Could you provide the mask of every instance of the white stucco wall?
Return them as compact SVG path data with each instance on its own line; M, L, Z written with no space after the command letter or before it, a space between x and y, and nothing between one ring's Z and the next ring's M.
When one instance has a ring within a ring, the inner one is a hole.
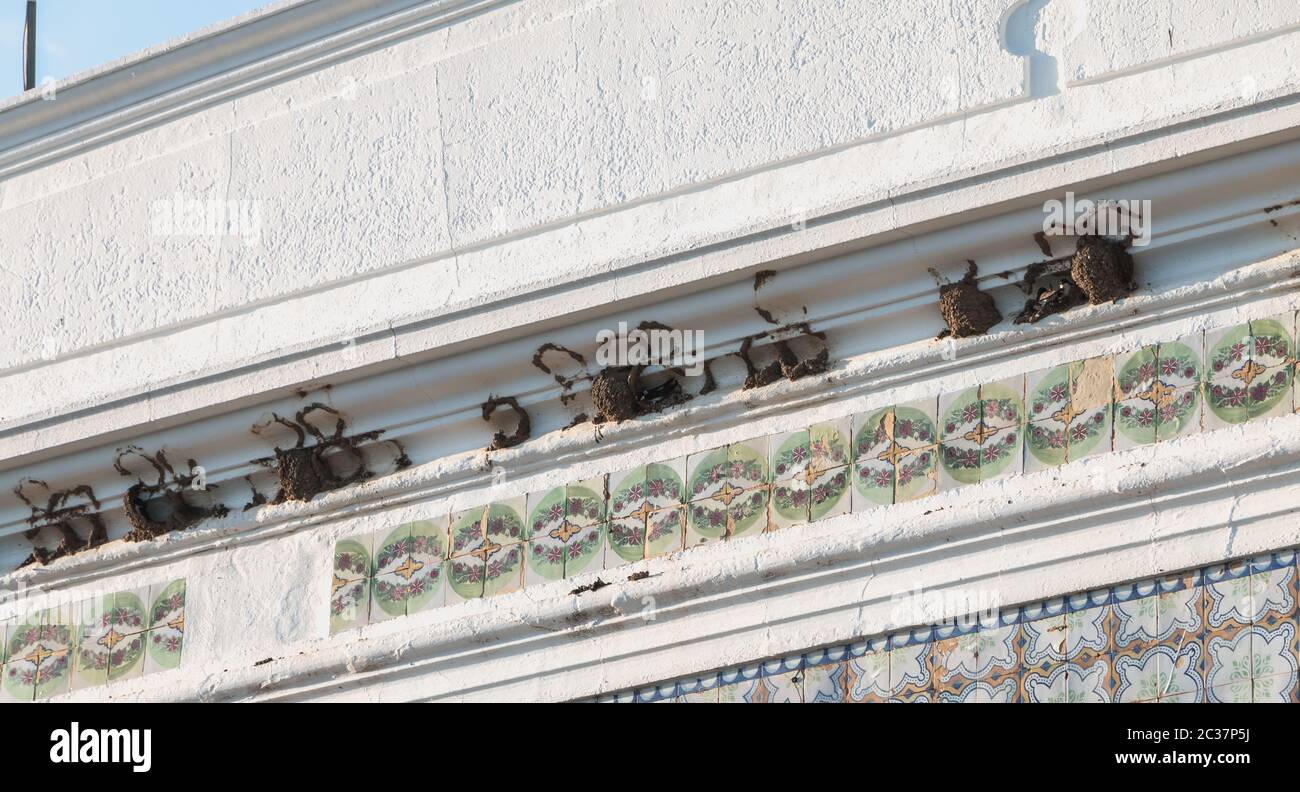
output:
M1189 1L923 0L901 13L877 13L864 2L667 3L532 0L478 3L463 17L451 2L410 3L340 34L277 51L274 13L174 44L121 68L145 85L157 57L221 46L221 35L264 36L271 41L218 79L59 120L60 104L29 95L0 104L0 314L0 492L29 475L66 486L93 481L117 538L123 532L111 452L128 441L194 455L213 470L233 516L157 543L121 543L8 576L9 586L72 597L185 577L191 604L182 671L78 695L139 698L363 697L368 698L580 697L883 629L890 590L919 576L936 588L984 574L1025 600L1300 542L1282 505L1294 504L1292 416L1236 428L1231 450L1208 436L1125 454L1124 459L953 494L867 522L858 515L647 563L652 579L576 599L564 583L328 637L324 606L333 541L368 529L490 500L493 465L516 493L712 447L720 443L1236 321L1294 304L1296 197L1300 22L1291 3L1254 2L1226 18L1220 4ZM831 332L836 367L830 377L739 394L740 371L721 369L719 393L638 425L568 432L556 385L526 362L543 340L580 346L613 321L651 318L705 330L711 352L722 355L765 326L754 314L753 272L780 270L763 301ZM992 337L963 342L957 362L942 359L930 266L955 275L973 257L1007 315L1024 297L993 273L1033 263L1043 198L1069 189L1155 196L1155 244L1140 256L1143 291L1121 305L1081 309L1038 326L999 325ZM407 442L415 467L301 504L242 511L249 460L270 448L246 429L268 412L300 409L299 387L331 400L359 431L378 427ZM155 234L158 202L178 198L240 202L257 210L257 237ZM534 441L488 459L478 405L489 393L521 394L534 417ZM625 629L604 606L618 592L679 603L682 615ZM21 503L0 500L0 557L10 568L27 553ZM1134 512L1067 524L1057 504L1098 500L1129 504ZM1198 503L1154 498L1219 474L1234 485ZM1004 537L943 564L949 538L984 530ZM113 76L110 71L60 85L70 104ZM766 594L764 570L803 582ZM800 573L821 552L835 580ZM52 132L20 140L34 112ZM1254 508L1263 514L1247 532L1231 524ZM1037 526L1023 542L1008 535L1015 523ZM1256 482L1261 459L1283 478ZM722 641L710 619L737 624ZM521 657L541 671L515 676ZM659 651L688 640L697 651Z

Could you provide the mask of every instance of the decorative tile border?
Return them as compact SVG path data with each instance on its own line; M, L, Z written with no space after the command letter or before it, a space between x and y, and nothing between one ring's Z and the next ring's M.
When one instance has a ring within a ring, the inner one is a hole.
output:
M338 542L331 576L330 633L442 605L514 591L524 586L622 566L641 559L925 497L964 486L1049 468L1086 458L1292 412L1295 408L1296 314L1292 312L1196 334L1117 355L1089 358L903 404L898 404L536 492Z
M1300 573L1295 549L1013 608L992 610L940 625L921 627L599 698L600 702L759 703L921 702L956 703L1300 702L1300 622L1297 617Z
M105 595L33 612L0 624L0 662L4 662L0 683L0 699L7 701L35 701L86 688L98 686L180 667L184 640L186 581L179 579L167 583Z

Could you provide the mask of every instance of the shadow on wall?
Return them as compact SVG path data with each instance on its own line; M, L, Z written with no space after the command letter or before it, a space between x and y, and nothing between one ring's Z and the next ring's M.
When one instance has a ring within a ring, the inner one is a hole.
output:
M1003 44L1008 52L1026 58L1026 75L1029 95L1032 100L1060 93L1057 59L1038 47L1042 45L1037 39L1040 18L1049 0L1028 0L1014 7L1004 19L1002 29ZM1047 20L1043 20L1044 28Z

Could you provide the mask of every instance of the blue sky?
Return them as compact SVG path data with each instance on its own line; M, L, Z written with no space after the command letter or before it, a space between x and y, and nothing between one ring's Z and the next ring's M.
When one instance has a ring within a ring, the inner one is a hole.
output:
M45 76L63 78L186 33L266 5L272 0L38 0L37 49L37 84ZM12 96L22 91L22 34L26 5L26 0L0 0L0 98Z

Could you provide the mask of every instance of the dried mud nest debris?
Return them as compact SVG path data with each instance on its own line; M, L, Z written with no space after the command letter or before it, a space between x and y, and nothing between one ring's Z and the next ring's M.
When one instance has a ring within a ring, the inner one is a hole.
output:
M495 432L492 443L487 447L488 452L516 446L528 440L531 434L531 421L529 415L521 406L515 397L497 397L489 395L489 399L481 405L483 421L489 421L498 407L506 407L510 409L516 414L517 420L515 431L509 434L502 431Z
M296 413L293 420L286 419L273 412L268 422L253 426L254 433L258 433L272 422L293 430L297 438L295 446L288 449L274 448L274 456L251 460L255 464L273 469L277 474L279 490L270 503L278 504L288 501L309 501L317 494L338 489L374 476L359 446L378 439L384 432L379 430L344 436L348 423L336 409L316 401ZM335 418L334 432L327 435L307 418L318 411ZM394 464L398 470L412 464L400 442L394 439L386 440L399 452ZM351 472L337 473L330 462L331 457L340 464L351 464ZM309 433L316 440L312 446L305 445ZM248 506L258 505L256 489L254 499Z
M764 387L780 380L795 381L808 376L826 373L830 367L829 351L825 332L811 330L809 322L800 322L781 327L773 331L745 337L736 354L746 366L746 376L741 390ZM754 360L753 343L766 338L775 338L771 346L776 358L765 365L759 366ZM793 344L797 340L804 346L810 342L818 346L816 354L800 356L795 350Z
M978 269L974 261L969 261L965 276L958 282L940 285L939 308L947 326L947 331L943 335L959 338L983 335L1001 320L1002 316L992 296L980 290L976 281Z
M1015 323L1034 323L1054 314L1062 313L1083 304L1100 304L1124 297L1136 289L1133 260L1127 249L1127 241L1117 241L1098 236L1085 235L1078 238L1075 253L1068 257L1035 263L1029 266L1020 285L1024 292L1032 295L1015 319ZM1038 286L1038 281L1055 276L1056 282L1046 286Z
M1094 305L1112 301L1126 296L1135 290L1133 260L1123 243L1114 241L1098 236L1081 236L1077 242L1077 249L1071 261L1070 278L1079 288L1089 303Z
M177 473L162 450L151 456L133 445L119 450L113 466L123 476L135 475L124 466L123 461L127 456L137 456L151 466L157 475L157 480L151 484L139 478L124 494L124 512L133 529L124 538L129 541L147 541L173 531L184 530L209 517L223 517L229 512L222 504L204 506L192 503L186 497L187 492L209 492L217 487L199 480L196 473L198 466L194 459L187 460L190 473Z
M46 482L33 479L22 479L13 491L32 511L27 521L30 527L25 533L26 538L33 541L33 551L21 564L20 568L34 563L45 564L58 558L101 545L107 540L107 530L100 513L101 506L90 485L81 485L59 490L52 490ZM53 549L34 544L37 537L46 528L53 528L59 536L59 543ZM45 505L34 504L25 492L28 485L38 485L47 492ZM74 528L79 524L85 524L87 536L83 539ZM69 505L69 499L83 498L85 503Z

